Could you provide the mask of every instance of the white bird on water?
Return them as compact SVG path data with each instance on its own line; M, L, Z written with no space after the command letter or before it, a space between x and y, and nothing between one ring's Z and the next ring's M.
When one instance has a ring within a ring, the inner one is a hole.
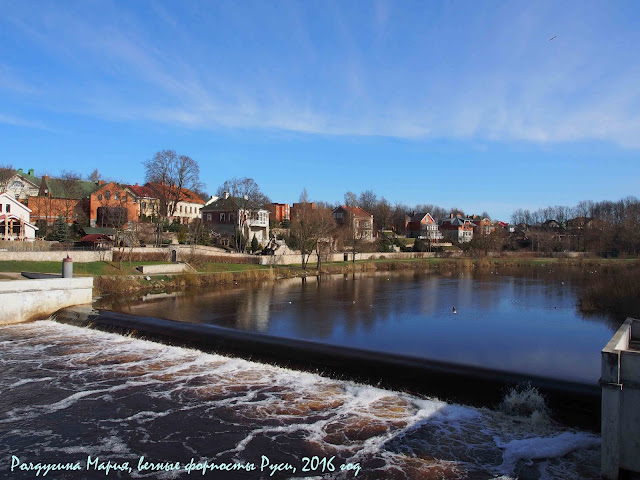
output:
M456 314L457 312L455 306L452 308L452 314Z

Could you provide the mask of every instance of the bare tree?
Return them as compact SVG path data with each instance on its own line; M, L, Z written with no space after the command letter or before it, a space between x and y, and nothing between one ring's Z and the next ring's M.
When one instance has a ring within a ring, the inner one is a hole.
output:
M317 256L317 270L320 271L321 267L323 250L326 250L330 248L332 235L335 230L336 226L331 209L324 207L317 207L312 214L312 220L314 235L315 248Z
M78 204L82 201L83 195L81 183L81 175L75 172L63 170L58 181L60 192L60 196L62 197L65 211L64 214L67 223L77 219Z
M185 190L197 191L203 188L199 178L199 164L193 159L184 155L178 155L175 150L163 150L156 153L153 158L143 162L145 169L145 178L148 182L153 183L159 199L158 208L156 242L159 246L163 222L174 215L178 203L188 197Z
M358 199L355 193L349 191L344 194L344 204L349 207L355 206L358 205Z
M88 181L95 182L97 183L99 181L104 180L104 178L98 169L94 169L91 174L87 176Z
M187 194L184 189L195 191L203 187L199 179L199 164L193 159L184 155L179 155L173 150L164 150L155 154L153 158L144 162L145 170L145 177L148 182L154 183L159 195L161 215L165 217L173 216L178 203L186 198Z
M6 192L9 186L9 183L12 177L16 174L16 170L10 165L4 165L0 167L0 193Z
M312 218L313 214L312 206L309 201L307 192L305 187L299 198L299 203L296 207L295 217L291 219L290 231L292 236L296 238L301 254L301 258L302 268L306 270L309 258L315 246L314 241L313 222Z

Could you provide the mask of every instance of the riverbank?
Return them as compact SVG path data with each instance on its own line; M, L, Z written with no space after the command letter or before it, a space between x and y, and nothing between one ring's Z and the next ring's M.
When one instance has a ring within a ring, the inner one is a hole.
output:
M577 269L587 274L600 274L598 282L588 289L578 306L583 313L607 312L619 315L640 316L640 259L508 257L504 258L481 257L477 258L418 258L396 259L381 258L364 260L323 263L320 270L310 264L305 271L300 265L272 266L240 263L196 262L191 264L196 272L173 275L144 275L135 269L140 266L167 264L161 261L131 262L91 262L74 264L74 275L79 276L91 276L95 278L93 295L98 296L145 293L200 288L212 288L297 277L316 276L320 274L342 274L364 272L409 270L426 271L445 275L468 271L493 273L518 268L543 268L555 269L564 268ZM61 267L59 262L0 261L0 272L13 273L24 271L44 273L60 273Z

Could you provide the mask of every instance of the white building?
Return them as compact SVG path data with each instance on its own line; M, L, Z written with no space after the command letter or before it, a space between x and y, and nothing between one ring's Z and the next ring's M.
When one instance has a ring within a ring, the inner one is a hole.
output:
M0 196L0 237L4 240L24 240L33 241L35 238L35 232L39 229L30 223L30 217L31 209L21 203L10 194L3 192Z
M30 168L26 174L20 167L13 176L3 183L1 191L10 195L14 198L22 200L26 199L30 196L37 196L39 192L41 180L34 176L34 170Z

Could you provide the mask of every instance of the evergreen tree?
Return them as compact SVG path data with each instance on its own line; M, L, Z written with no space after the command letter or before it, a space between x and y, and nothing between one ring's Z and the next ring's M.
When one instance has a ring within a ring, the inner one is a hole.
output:
M61 242L67 241L69 237L69 229L67 224L62 216L58 216L54 223L54 227L53 236L54 240Z
M251 251L252 253L257 251L259 246L259 245L256 237L254 233L251 243Z

